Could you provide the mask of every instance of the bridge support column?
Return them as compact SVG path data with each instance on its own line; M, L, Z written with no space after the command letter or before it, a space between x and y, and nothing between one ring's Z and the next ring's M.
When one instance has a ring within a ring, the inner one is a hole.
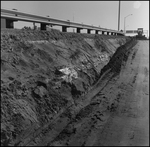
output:
M87 29L87 33L90 34L91 32L91 30L89 29Z
M46 30L46 24L42 23L41 24L41 30Z
M109 32L107 32L107 35L109 35Z
M18 21L16 20L9 19L1 18L1 19L1 28L14 28L14 21Z
M103 34L106 32L102 31L102 35Z
M81 33L80 30L81 32L81 28L77 28L77 33Z
M6 19L6 28L14 28L14 21L12 20Z
M6 28L6 19L2 18L1 19L1 28Z
M66 26L62 26L62 32L67 32L67 27Z
M98 30L96 30L95 33L98 34Z

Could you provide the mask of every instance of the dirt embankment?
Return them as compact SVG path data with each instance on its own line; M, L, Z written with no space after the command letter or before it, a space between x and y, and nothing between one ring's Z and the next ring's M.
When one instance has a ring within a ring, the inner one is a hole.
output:
M40 31L10 30L2 30L1 33L1 118L1 145L30 145L30 143L36 145L41 142L42 138L51 127L55 128L56 124L49 127L49 125L56 121L60 116L62 114L68 117L63 119L62 118L61 126L59 121L58 126L56 130L51 131L52 140L61 132L66 124L70 121L68 116L71 115L70 118L81 110L81 108L86 106L86 101L83 105L83 101L89 99L97 93L99 85L99 81L103 73L110 69L113 71L118 71L120 67L117 61L121 61L125 58L127 58L125 47L123 46L126 42L130 42L125 45L129 46L132 44L129 37L117 36L93 35L89 34L62 33L55 30L49 32L45 31ZM73 109L66 112L66 110L70 105ZM121 46L124 48L116 49ZM94 93L92 89L96 89ZM45 137L45 145L47 141Z

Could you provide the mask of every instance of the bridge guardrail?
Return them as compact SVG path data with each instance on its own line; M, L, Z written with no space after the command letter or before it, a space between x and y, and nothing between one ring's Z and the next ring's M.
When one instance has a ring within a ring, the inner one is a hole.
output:
M112 33L116 33L124 35L124 33L119 31L103 28L98 27L90 25L82 24L84 23L79 23L68 21L56 19L48 17L40 16L35 15L22 12L15 11L11 10L1 9L1 17L4 18L12 18L16 20L18 19L21 20L33 22L42 23L53 25L65 26L70 27L74 27L84 29L94 30L108 32Z

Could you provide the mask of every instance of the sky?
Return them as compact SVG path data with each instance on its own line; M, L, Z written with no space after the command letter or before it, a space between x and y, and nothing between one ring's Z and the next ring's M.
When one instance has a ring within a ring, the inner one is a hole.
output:
M118 15L119 1L1 1L1 8L10 9L16 9L19 11L42 16L46 16L48 15L52 18L54 18L64 20L68 20L89 25L99 26L103 28L118 30ZM120 29L124 30L124 19L126 16L126 22L125 26L126 30L137 30L137 28L142 28L145 30L149 30L149 1L120 1ZM33 24L25 22L24 23L20 22L16 22L15 25L16 28L21 28L26 25L29 26L33 26ZM35 25L39 26L39 23Z

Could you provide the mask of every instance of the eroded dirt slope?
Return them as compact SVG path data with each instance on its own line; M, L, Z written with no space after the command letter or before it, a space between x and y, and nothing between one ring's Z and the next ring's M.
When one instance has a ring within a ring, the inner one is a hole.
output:
M107 75L103 80L101 78L100 82L108 82L105 86L102 84L98 84L99 91L91 100L87 106L80 110L80 111L68 124L55 139L51 140L51 136L47 137L47 140L43 140L41 144L52 146L116 146L149 146L149 41L139 41L136 45L130 48L126 47L130 50L124 52L126 52L122 61L121 59L121 67L116 67L115 70L108 70ZM120 70L119 74L117 69L121 69ZM107 68L109 69L109 65Z
M107 76L107 71L114 71L118 73L121 65L117 64L116 59L120 58L119 61L123 60L125 53L122 49L118 51L117 55L114 54L119 46L123 46L126 42L130 42L131 38L127 37L83 34L67 33L62 33L56 30L46 31L6 30L1 30L1 118L1 145L46 145L55 139L72 119L74 117L80 112L82 108L87 109L86 113L88 114L89 109L93 109L89 102L94 95L99 91L100 83L105 85L105 78L104 78L103 82L96 82L103 78L103 73L106 72L105 77ZM112 61L108 64L113 55L114 56ZM109 66L104 67L107 63Z

